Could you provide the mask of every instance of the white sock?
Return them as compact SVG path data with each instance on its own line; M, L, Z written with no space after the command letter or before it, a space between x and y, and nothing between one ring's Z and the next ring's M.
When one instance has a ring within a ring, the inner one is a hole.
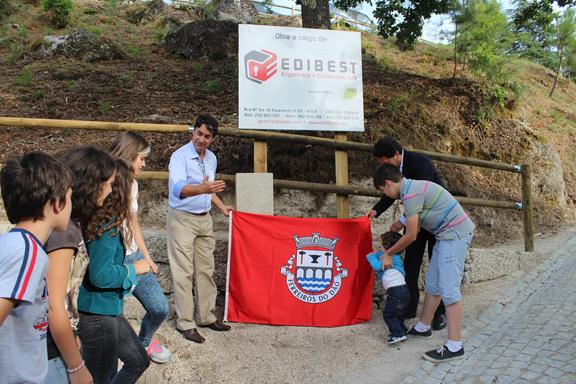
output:
M426 325L419 321L414 327L414 329L418 332L426 332L430 330L431 328L431 326L430 325Z
M461 339L460 341L447 340L446 346L450 351L451 352L455 352L459 351L462 347L462 343Z

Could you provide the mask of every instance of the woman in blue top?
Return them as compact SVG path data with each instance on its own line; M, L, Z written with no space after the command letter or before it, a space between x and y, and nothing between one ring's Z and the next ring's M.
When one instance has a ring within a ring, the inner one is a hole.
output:
M169 309L167 300L156 276L158 272L158 267L150 255L145 243L138 217L138 182L133 179L131 192L130 217L132 237L132 241L125 243L126 249L126 258L128 262L134 262L143 259L147 261L152 271L139 277L137 286L133 294L147 311L141 322L139 338L146 349L151 360L157 363L168 363L171 358L171 352L153 337L155 333L167 317ZM109 148L109 152L125 162L131 170L134 176L138 175L145 165L146 159L150 152L150 146L144 137L135 132L127 131L119 135Z
M79 335L82 344L84 360L93 378L95 384L100 383L126 384L135 383L150 364L146 351L128 322L122 315L124 297L133 290L137 275L149 272L149 265L144 259L133 263L125 263L125 255L124 238L130 238L129 225L123 225L124 221L129 220L129 207L132 178L130 170L123 161L117 160L116 165L116 176L112 188L112 192L84 230L84 234L90 262L81 287L78 299L78 308L80 312ZM117 372L117 362L119 358L124 364L121 370Z

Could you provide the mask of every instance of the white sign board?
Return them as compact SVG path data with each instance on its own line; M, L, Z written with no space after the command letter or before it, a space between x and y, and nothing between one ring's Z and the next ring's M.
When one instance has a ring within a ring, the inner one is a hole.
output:
M364 131L363 100L361 57L361 35L357 32L351 32L296 28L247 25L239 25L239 129L246 129L336 131Z

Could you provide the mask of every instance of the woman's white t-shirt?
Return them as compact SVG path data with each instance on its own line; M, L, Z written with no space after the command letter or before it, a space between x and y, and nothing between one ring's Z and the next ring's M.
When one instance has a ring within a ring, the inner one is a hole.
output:
M132 185L130 199L130 205L129 210L132 215L136 216L138 211L138 184L136 180L133 180ZM136 241L133 231L132 230L132 234L130 243L125 244L126 250L126 255L130 255L138 251L138 247Z

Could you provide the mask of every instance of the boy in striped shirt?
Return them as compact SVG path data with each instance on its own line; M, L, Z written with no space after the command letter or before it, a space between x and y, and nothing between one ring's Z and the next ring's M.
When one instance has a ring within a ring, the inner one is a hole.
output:
M16 226L0 237L0 346L0 368L3 383L43 383L47 371L46 331L48 326L47 315L48 296L45 279L48 263L48 258L42 246L53 230L63 230L67 227L71 210L71 198L72 175L66 167L50 156L40 152L30 152L20 158L7 160L0 172L0 184L4 205L9 221Z
M401 200L404 206L406 225L406 232L399 241L382 255L382 268L390 268L392 261L392 255L402 251L416 239L420 226L434 235L437 241L433 249L433 254L425 280L426 293L423 310L420 321L408 331L408 336L431 337L430 325L435 311L441 299L445 305L448 322L448 339L446 344L438 349L426 352L423 356L427 360L437 363L463 358L464 354L461 337L462 306L460 288L466 255L471 242L475 226L461 206L448 191L433 182L405 179L398 169L392 165L384 164L375 172L374 183L376 188L390 198Z

